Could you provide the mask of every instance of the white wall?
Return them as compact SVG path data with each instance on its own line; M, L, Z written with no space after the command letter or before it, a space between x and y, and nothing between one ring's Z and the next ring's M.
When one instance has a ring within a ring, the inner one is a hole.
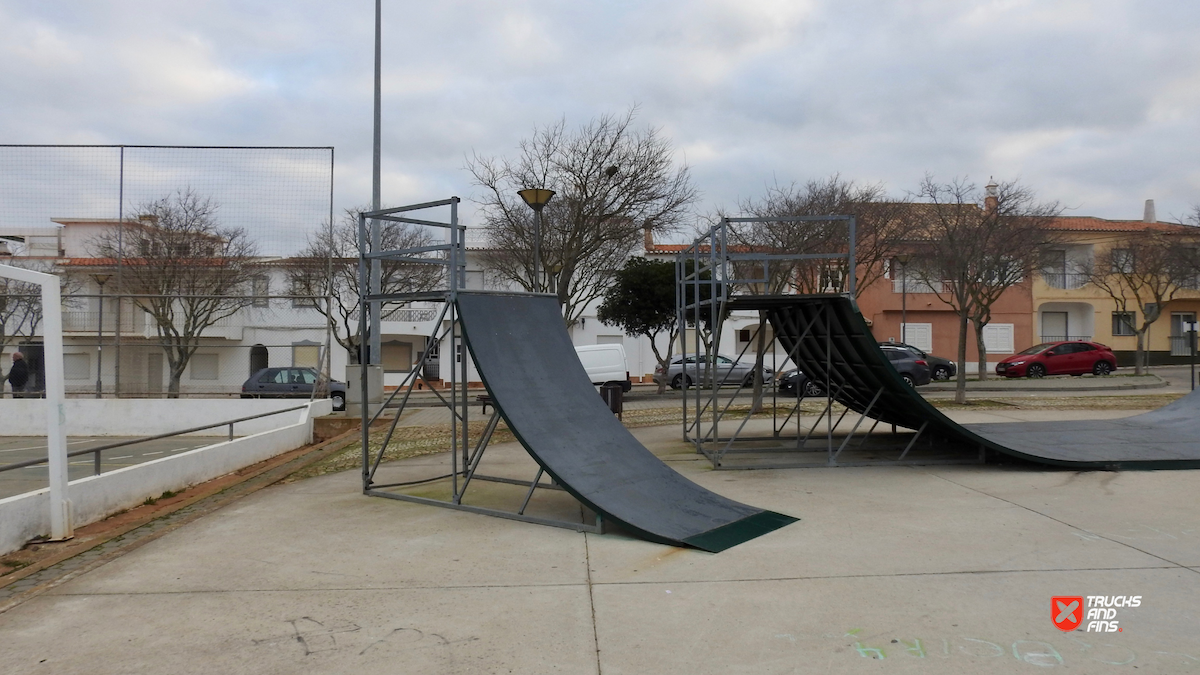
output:
M74 526L79 527L102 519L115 512L141 504L147 497L157 497L167 490L177 491L241 469L312 442L312 419L331 413L332 403L328 400L319 400L307 405L303 410L272 416L274 427L252 435L74 481L69 484L68 497L72 503ZM50 532L49 493L46 489L0 500L0 555L18 549L31 539Z
M66 432L70 436L147 436L166 433L308 404L306 399L72 399L65 399ZM2 399L0 403L0 415L4 420L4 433L9 436L44 436L46 432L44 407L45 399ZM234 424L234 434L240 436L278 428L281 418L292 416L298 411ZM223 436L228 434L228 426L222 426L192 434L198 436ZM332 403L326 399L317 402L327 403L332 410Z

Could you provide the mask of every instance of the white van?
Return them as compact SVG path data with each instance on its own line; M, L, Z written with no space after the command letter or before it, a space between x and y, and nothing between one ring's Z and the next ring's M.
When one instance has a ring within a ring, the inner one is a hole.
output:
M620 383L623 391L627 392L631 390L632 383L629 375L624 347L620 344L599 344L575 347L581 362L587 372L592 383L597 385L601 385L612 382Z

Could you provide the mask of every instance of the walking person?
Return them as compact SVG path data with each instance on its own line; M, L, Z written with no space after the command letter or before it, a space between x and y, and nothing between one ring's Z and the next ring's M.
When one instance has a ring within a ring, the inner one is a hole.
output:
M8 374L5 379L10 385L12 389L14 398L24 398L25 387L29 377L28 365L25 361L22 353L18 351L12 354L12 366Z

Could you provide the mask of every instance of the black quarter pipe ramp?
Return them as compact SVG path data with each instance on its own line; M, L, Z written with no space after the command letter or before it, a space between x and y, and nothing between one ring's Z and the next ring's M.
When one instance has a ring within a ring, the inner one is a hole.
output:
M1158 410L1122 419L1067 422L1037 422L961 425L951 420L904 383L886 358L853 301L842 295L797 295L793 296L742 296L730 302L730 309L765 310L778 339L800 369L818 382L826 383L836 400L850 409L887 423L919 430L971 450L982 448L1032 462L1077 469L1200 469L1200 390Z
M466 342L485 386L511 431L540 466L581 503L631 533L656 542L690 546L715 553L794 522L795 518L735 502L696 485L664 464L629 433L599 397L577 357L554 296L526 294L458 292L457 307Z

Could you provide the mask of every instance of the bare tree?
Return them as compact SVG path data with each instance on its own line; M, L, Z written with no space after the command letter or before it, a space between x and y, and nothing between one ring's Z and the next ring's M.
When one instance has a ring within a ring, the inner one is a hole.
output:
M222 227L217 218L218 204L188 188L138 207L136 221L125 223L102 233L92 242L93 256L101 258L124 259L118 292L133 296L135 303L151 316L169 365L168 397L178 398L181 378L191 358L199 347L206 330L254 301L247 289L257 248L243 229Z
M958 366L956 401L965 403L965 367L968 324L974 326L978 356L977 365L980 379L987 378L986 349L983 338L985 328L992 319L992 307L1005 291L1029 278L1040 264L1042 253L1054 240L1047 224L1062 211L1057 203L1038 203L1032 190L1016 181L988 185L982 195L974 184L959 179L943 184L926 175L917 193L927 204L923 209L925 220L916 247L921 259L910 267L940 299L954 310L959 319Z
M1200 204L1193 204L1190 210L1181 221L1182 224L1194 226L1200 226Z
M741 212L760 218L808 216L851 215L855 217L856 295L883 275L886 261L898 251L898 245L908 238L914 226L911 212L903 202L890 200L881 184L859 185L836 174L826 179L769 188L763 198L743 200L740 205ZM849 247L849 227L845 220L770 221L732 224L733 243L747 250L775 254L824 254L845 253ZM835 259L778 260L763 264L736 265L739 278L764 280L747 288L750 293L779 294L787 292L814 293L848 291L849 275L844 261ZM760 312L757 340L756 373L761 373L766 345L766 312ZM755 375L755 402L762 399L761 375Z
M359 214L370 209L348 209L332 228L328 224L309 235L305 248L287 261L286 270L289 295L314 297L313 308L324 316L331 326L334 338L348 354L351 363L359 363L358 330L359 291L357 231ZM433 289L444 283L445 268L437 265L426 265L385 260L381 264L381 288L384 293L418 292ZM381 250L407 249L431 245L434 240L427 230L415 225L381 222ZM381 319L387 320L396 316L406 305L398 303L387 303L382 306Z
M32 337L36 332L43 318L43 310L41 300L41 290L40 285L21 281L7 277L0 277L0 349L5 348L15 340L24 337ZM50 266L39 261L29 261L6 258L0 261L4 264L42 272L50 272Z
M1106 292L1114 301L1117 310L1125 319L1136 335L1135 374L1141 375L1146 364L1145 338L1149 327L1161 317L1166 306L1180 291L1194 286L1197 270L1195 239L1187 246L1178 235L1160 228L1148 228L1140 232L1130 233L1112 241L1109 247L1096 257L1095 264L1088 272L1088 280ZM1133 318L1140 313L1141 322Z
M466 166L484 193L478 200L485 214L490 250L482 257L498 278L530 291L556 293L568 325L575 323L588 304L600 297L627 256L641 244L645 232L658 233L676 229L696 195L686 166L675 167L671 145L655 129L637 130L632 127L636 112L635 107L622 116L604 115L571 133L562 121L534 131L534 135L520 143L518 156L512 159L474 156ZM540 278L533 279L534 214L516 195L523 188L545 188L558 193L542 211Z

